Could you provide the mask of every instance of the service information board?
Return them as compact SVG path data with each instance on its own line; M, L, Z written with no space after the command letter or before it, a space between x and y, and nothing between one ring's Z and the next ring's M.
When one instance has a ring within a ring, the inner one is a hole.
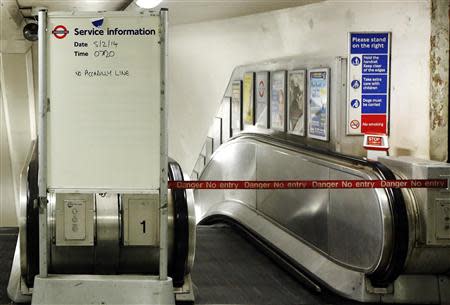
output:
M112 13L79 13L69 14L49 13L47 30L48 86L49 110L47 114L48 122L48 186L53 189L93 189L154 190L159 189L160 181L160 132L161 78L160 14L111 12Z
M347 134L351 135L370 134L388 134L389 122L390 65L390 48L391 34L387 33L349 33L348 88L347 115Z

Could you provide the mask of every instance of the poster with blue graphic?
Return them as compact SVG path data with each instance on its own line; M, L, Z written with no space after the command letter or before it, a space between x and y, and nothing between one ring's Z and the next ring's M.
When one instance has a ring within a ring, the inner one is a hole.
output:
M286 123L285 125L286 117L286 71L277 71L272 73L271 74L271 88L270 95L271 93L270 112L270 128L277 131L286 132Z
M308 137L324 141L329 141L329 68L323 68L321 69L313 69L308 71L309 98L308 99Z

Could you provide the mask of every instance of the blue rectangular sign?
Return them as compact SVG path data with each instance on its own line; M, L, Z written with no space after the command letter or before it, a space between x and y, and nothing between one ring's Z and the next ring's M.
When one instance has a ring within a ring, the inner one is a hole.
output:
M362 80L362 93L364 94L371 93L386 94L387 92L387 75L364 75L363 73Z
M388 54L389 46L389 33L352 33L350 38L351 54Z
M363 55L362 58L362 73L365 74L386 74L388 70L388 55Z
M375 114L382 113L380 114L386 113L387 109L387 99L386 95L362 95L362 113L367 114L367 113L371 114L371 113Z

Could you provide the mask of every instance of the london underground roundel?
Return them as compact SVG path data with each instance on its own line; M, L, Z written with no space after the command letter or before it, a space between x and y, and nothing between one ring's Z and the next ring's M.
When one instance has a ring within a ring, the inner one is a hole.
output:
M65 26L63 25L58 25L53 29L52 34L58 39L62 39L66 37L69 32Z

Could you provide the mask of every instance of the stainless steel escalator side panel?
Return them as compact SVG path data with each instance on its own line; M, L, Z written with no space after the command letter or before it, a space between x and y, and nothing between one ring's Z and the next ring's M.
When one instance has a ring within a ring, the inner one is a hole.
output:
M371 189L357 189L337 190L319 189L317 190L281 190L277 191L261 190L257 191L257 209L274 220L300 239L302 239L337 262L346 266L365 273L369 273L376 269L381 264L387 262L390 246L390 238L391 226L389 205L387 197L383 190ZM264 180L356 180L361 179L370 180L379 178L373 173L363 168L356 169L342 164L337 164L331 160L322 159L281 148L275 148L267 144L262 143L258 145L257 162L257 180Z
M313 278L329 289L345 297L363 302L381 302L381 295L373 294L369 293L364 273L358 272L347 268L330 260L326 257L291 234L286 234L286 231L272 220L241 202L233 201L224 201L208 205L209 209L201 216L201 220L219 215L229 217L244 225L248 229L263 237L265 241L277 248L282 250L285 254L302 266L307 266L308 274ZM202 205L206 202L199 202ZM196 196L196 205L198 200Z
M228 205L222 205L223 211L213 211L211 207L224 202L238 202L249 207L254 213L263 214L277 227L281 228L287 238L294 238L314 249L329 260L358 272L368 274L387 263L392 242L390 211L388 199L383 189L360 190L266 190L196 191L197 220L201 221L208 213L226 213ZM290 150L253 139L238 138L221 146L215 153L201 175L200 180L243 180L310 179L378 179L375 173L367 168L344 163L332 158L300 151Z
M227 144L223 145L214 153L203 171L203 176L198 180L206 180L210 179L219 180L256 180L256 153L257 143L241 143L240 141L239 145L231 145ZM218 202L230 200L235 200L244 203L250 207L256 209L256 190L226 190L222 191L210 190L206 190L201 192L204 202ZM194 199L198 208L197 201L197 197Z

